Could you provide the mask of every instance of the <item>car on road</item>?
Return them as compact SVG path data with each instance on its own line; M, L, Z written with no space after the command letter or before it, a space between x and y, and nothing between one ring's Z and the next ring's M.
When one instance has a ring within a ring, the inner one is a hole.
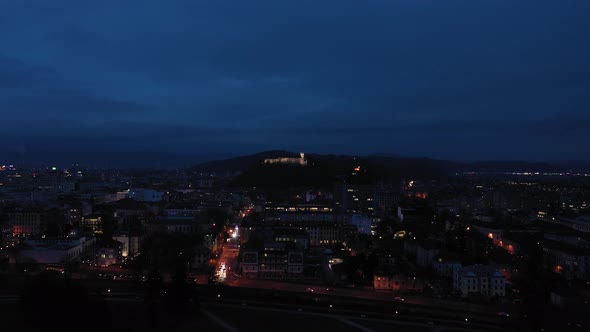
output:
M405 301L405 299L401 297L396 297L395 296L394 301L403 302Z

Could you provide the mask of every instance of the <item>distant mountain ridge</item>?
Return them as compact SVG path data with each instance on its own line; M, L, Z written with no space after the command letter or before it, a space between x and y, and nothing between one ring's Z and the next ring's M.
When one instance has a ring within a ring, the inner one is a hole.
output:
M565 170L563 166L556 163L513 161L485 161L469 163L434 159L423 157L406 157L395 154L380 153L364 156L318 154L305 154L311 162L316 161L353 164L356 159L360 163L368 163L396 171L401 174L425 174L440 175L458 172L524 172L528 171L535 172L561 172ZM266 158L291 157L299 157L298 153L280 150L271 150L249 155L201 163L193 167L194 170L208 172L243 172L260 163Z
M525 172L529 171L540 172L562 172L564 169L561 165L544 162L534 162L512 161L483 161L481 162L476 162L467 164L467 169L464 171L491 172Z
M590 159L588 160L570 160L559 163L562 165L569 171L574 171L581 172L590 173Z
M205 162L197 165L193 167L194 170L204 172L240 172L245 170L260 163L265 159L283 157L298 157L300 153L296 153L282 150L271 150L254 154L224 159Z
M89 167L106 168L137 168L174 169L182 168L210 172L240 172L252 167L267 158L288 157L298 157L300 153L283 150L273 150L235 157L227 158L228 153L203 153L198 154L150 151L135 151L99 150L51 152L40 149L32 149L23 153L18 153L14 151L0 151L0 164L13 164L21 166L42 167L53 165L61 167L68 167L73 164L78 164ZM414 170L440 172L507 172L511 171L568 172L590 172L590 160L574 160L559 162L482 161L473 163L434 159L423 157L411 157L390 153L378 153L362 156L326 154L314 154L310 153L305 155L311 160L329 160L335 163L346 161L351 161L356 159L398 169L403 173Z
M24 154L16 153L12 151L0 151L0 165L5 164L12 164L27 167L40 167L55 166L67 168L73 164L77 164L93 168L142 168L169 169L186 168L197 163L202 163L215 158L220 158L221 154L184 154L168 152L138 151L133 152L125 151L119 151L95 150L89 149L88 151L62 152L55 152L39 150L28 151Z

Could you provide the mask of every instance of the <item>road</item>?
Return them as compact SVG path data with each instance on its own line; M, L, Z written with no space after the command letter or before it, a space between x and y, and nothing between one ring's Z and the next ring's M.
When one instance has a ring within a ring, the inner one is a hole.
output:
M479 314L472 312L465 312L442 307L434 307L412 304L404 302L382 301L338 294L343 290L329 291L321 291L316 287L313 292L294 292L279 289L271 290L254 288L200 285L191 287L195 303L201 303L203 308L216 307L223 305L256 308L263 311L282 310L298 315L303 311L308 317L318 314L337 315L345 315L351 319L353 324L344 323L353 327L356 319L380 319L401 321L405 323L418 323L423 325L431 321L437 324L444 324L463 327L466 323L471 328L486 326L512 326L513 321L500 320L497 316L492 313ZM153 297L149 287L149 283L127 282L108 280L102 281L84 281L81 288L86 290L91 298L104 301L109 304L122 302L142 306L148 300ZM0 306L5 303L14 303L19 301L18 291L10 295L6 294L0 298ZM163 301L169 289L164 289L159 301ZM276 287L284 283L275 283ZM269 315L268 320L272 320L272 315ZM378 332L382 329L372 329ZM225 320L231 319L225 316ZM463 320L469 318L468 322ZM238 314L243 315L243 311Z
M223 244L221 251L220 257L217 264L216 269L216 274L218 282L224 282L229 281L234 279L233 276L237 270L238 266L237 267L240 244L238 227L237 227L228 230L230 234L229 242Z
M345 288L336 288L329 286L313 284L308 284L285 282L269 280L264 280L241 278L236 278L233 280L228 280L227 285L233 287L253 288L271 290L276 290L324 295L328 295L356 299L387 301L393 302L396 295L390 292L377 292L365 289ZM499 304L482 305L423 297L424 296L412 296L402 295L405 303L409 304L433 306L459 310L463 310L487 313L508 312L515 312L515 306L511 304Z
M409 331L433 331L434 327L424 324L362 318L353 318L344 315L319 313L300 311L296 309L280 309L264 308L247 305L214 304L207 306L205 310L217 316L227 324L225 331L282 331L286 332L311 331L323 331L330 330L348 332Z
M230 243L224 245L216 269L216 273L219 282L225 282L227 278L232 276L237 269L237 264L239 252L239 245ZM234 280L231 277L230 280Z
M324 331L328 329L347 332L414 331L474 331L491 330L487 327L483 329L467 324L453 324L449 325L430 323L425 318L415 321L375 318L356 312L334 309L326 312L305 306L262 304L240 302L236 303L219 298L204 300L199 307L195 307L186 315L178 315L165 309L160 305L158 311L152 311L150 305L135 297L105 297L106 310L94 313L113 326L102 325L112 331L127 331L131 330L154 331L226 331L230 332L245 331L302 331ZM5 326L17 326L22 318L19 312L18 298L0 300L0 316ZM56 321L61 327L69 327Z

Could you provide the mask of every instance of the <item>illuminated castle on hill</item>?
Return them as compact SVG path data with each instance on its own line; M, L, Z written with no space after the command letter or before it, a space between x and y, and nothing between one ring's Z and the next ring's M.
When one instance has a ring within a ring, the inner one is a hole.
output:
M289 164L298 164L302 166L308 165L307 164L307 160L305 159L305 155L304 153L300 153L300 157L298 158L286 157L282 157L269 159L265 159L263 163L268 163L272 164L276 163Z

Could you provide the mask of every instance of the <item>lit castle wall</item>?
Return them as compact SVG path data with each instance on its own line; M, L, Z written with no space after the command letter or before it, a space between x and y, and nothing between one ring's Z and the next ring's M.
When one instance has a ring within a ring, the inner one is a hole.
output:
M276 163L289 164L298 164L303 166L307 165L307 160L305 159L305 155L304 153L300 153L300 158L282 157L270 159L266 159L265 158L264 163L268 163L272 164Z

